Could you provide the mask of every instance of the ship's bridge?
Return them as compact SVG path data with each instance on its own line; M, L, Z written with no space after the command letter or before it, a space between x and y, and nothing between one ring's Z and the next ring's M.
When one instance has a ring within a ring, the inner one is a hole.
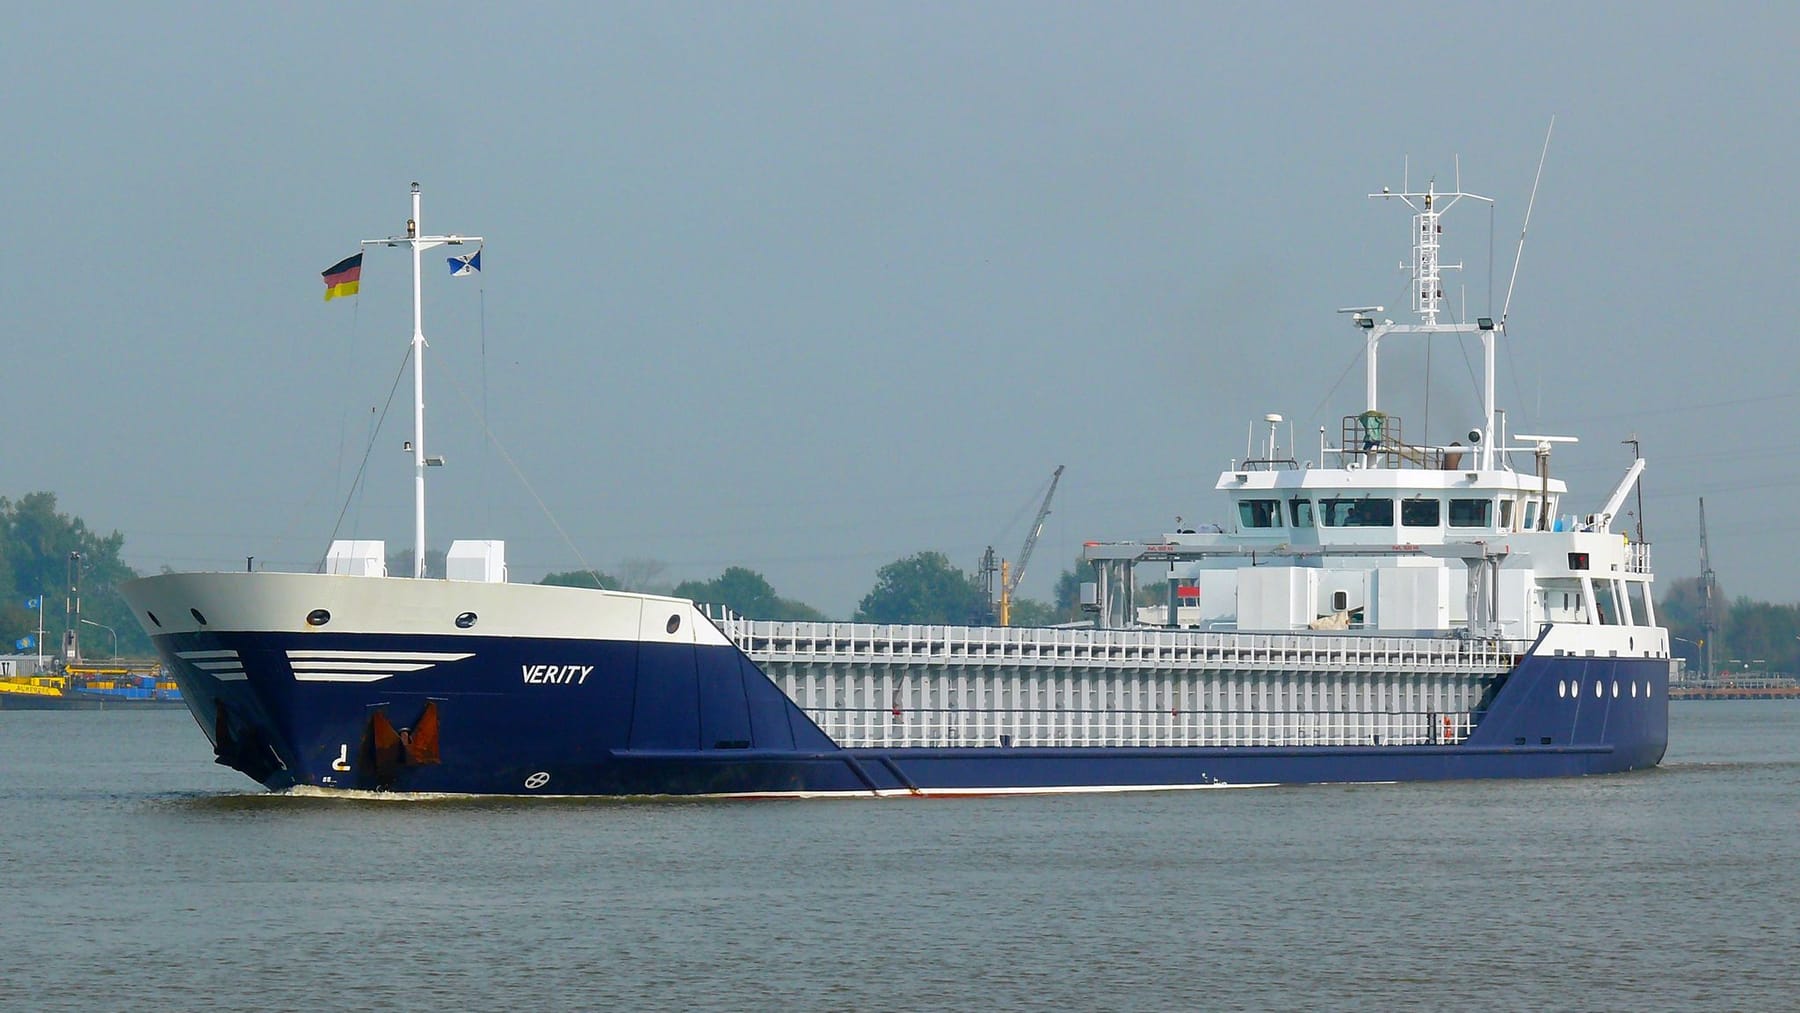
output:
M1642 467L1639 461L1599 513L1579 517L1559 511L1568 486L1549 475L1547 444L1563 437L1519 437L1533 445L1503 450L1407 443L1399 438L1398 419L1366 411L1346 419L1344 443L1332 448L1320 434L1319 468L1282 453L1274 434L1281 416L1265 416L1270 431L1260 453L1232 463L1214 485L1230 501L1228 523L1202 530L1180 528L1151 543L1087 543L1083 555L1096 566L1093 606L1103 625L1147 624L1217 629L1438 631L1528 638L1543 622L1653 626L1648 549L1610 530L1613 517ZM1136 563L1162 563L1163 604L1136 608ZM1535 474L1510 468L1508 454L1532 454Z
M1281 471L1226 471L1214 487L1228 494L1233 533L1240 538L1282 541L1364 543L1437 542L1485 534L1565 529L1574 525L1572 519L1558 519L1556 511L1567 486L1558 479L1545 483L1511 471L1408 472L1404 474L1383 470L1318 468Z
M1278 454L1272 431L1280 416L1266 416L1272 430L1263 456L1236 461L1221 474L1214 488L1229 495L1232 530L1238 538L1305 544L1351 544L1438 543L1493 534L1572 529L1579 526L1576 518L1558 519L1558 507L1567 488L1562 480L1480 465L1481 455L1457 442L1447 446L1413 445L1402 441L1398 417L1368 411L1344 419L1344 440L1336 447L1326 446L1322 433L1319 458L1331 466L1315 467Z

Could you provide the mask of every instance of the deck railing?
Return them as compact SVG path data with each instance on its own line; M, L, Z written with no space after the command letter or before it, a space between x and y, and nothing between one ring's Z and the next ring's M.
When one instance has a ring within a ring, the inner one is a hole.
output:
M718 606L706 606L707 613L729 639L754 658L817 663L848 661L865 665L1006 666L1025 668L1225 668L1246 670L1319 669L1362 671L1475 672L1503 673L1516 666L1530 645L1527 641L1434 637L1386 637L1309 632L1269 633L1136 629L1119 630L794 622L743 619Z

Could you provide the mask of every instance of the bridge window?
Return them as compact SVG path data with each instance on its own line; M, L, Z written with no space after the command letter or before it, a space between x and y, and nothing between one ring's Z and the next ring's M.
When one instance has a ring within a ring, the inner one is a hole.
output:
M1434 498L1413 498L1401 500L1401 525L1411 527L1435 527L1439 525L1441 502Z
M1526 502L1523 526L1525 530L1536 530L1537 526L1539 501L1534 499Z
M1514 509L1514 500L1510 498L1501 498L1499 512L1499 528L1504 531L1512 529Z
M1275 528L1281 525L1279 501L1274 499L1246 499L1239 502L1240 528Z
M1335 498L1319 500L1320 521L1327 527L1391 527L1394 522L1393 500L1385 498Z
M1487 527L1491 524L1492 501L1487 499L1465 499L1453 498L1449 501L1448 524L1452 527Z
M1289 503L1291 526L1297 528L1310 528L1314 526L1313 504L1311 500L1302 498L1293 498Z

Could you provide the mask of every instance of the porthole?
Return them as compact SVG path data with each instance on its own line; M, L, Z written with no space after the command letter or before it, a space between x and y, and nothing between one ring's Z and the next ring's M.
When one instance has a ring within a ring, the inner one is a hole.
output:
M1619 696L1620 690L1619 683L1615 680L1612 684L1612 695L1615 699Z
M666 629L667 633L672 634L676 633L680 626L681 622L681 618L679 614L675 614L670 616L666 624Z
M1638 684L1633 681L1630 685L1630 694L1632 698L1636 698L1638 695Z
M207 625L207 621L203 614L196 608L190 608L190 614L197 623L202 626Z
M154 613L147 610L146 613L152 624L160 628L162 625L159 619Z
M1594 691L1596 698L1601 698L1603 695L1603 687L1601 682L1596 681L1594 685Z
M315 627L321 627L327 624L331 621L331 614L328 610L322 608L313 610L306 615L305 620L307 625Z
M477 616L475 612L465 611L456 616L454 622L455 626L460 629L468 629L473 627L477 620Z
M1652 688L1651 683L1647 681L1645 684L1644 694L1646 698L1650 697Z
M1565 698L1567 695L1567 686L1565 682L1559 679L1558 686L1558 692L1559 698Z

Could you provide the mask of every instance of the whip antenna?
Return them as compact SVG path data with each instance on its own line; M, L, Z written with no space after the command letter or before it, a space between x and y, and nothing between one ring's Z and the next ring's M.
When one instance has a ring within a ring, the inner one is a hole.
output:
M1516 280L1526 234L1547 153L1556 118L1553 114L1546 134L1546 138L1527 208L1515 257L1515 261L1500 317L1500 330L1504 332L1505 325Z

